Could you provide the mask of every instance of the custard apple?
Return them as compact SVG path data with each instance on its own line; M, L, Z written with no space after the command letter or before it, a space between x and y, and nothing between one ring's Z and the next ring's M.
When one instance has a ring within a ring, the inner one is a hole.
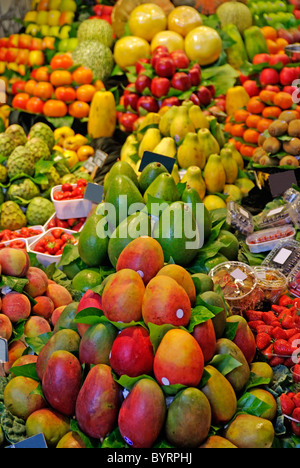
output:
M51 153L47 144L45 141L38 137L34 137L26 143L25 148L30 151L31 154L34 158L35 162L39 160L39 159L50 160L51 158Z
M0 183L5 184L7 181L8 175L6 167L4 165L0 165Z
M77 180L76 176L75 176L71 173L67 174L65 174L61 179L61 184L69 183L72 184L76 184Z
M22 210L18 204L12 201L5 201L1 206L0 221L0 225L1 229L18 230L27 225L27 220L25 215Z
M60 175L54 166L52 166L47 174L44 175L46 175L48 179L48 183L46 184L41 184L41 189L44 191L48 190L53 187L57 185L60 185L61 181Z
M0 135L0 156L7 158L9 157L16 147L15 143L11 135L10 134L2 133Z
M52 215L55 211L54 204L49 200L45 198L41 197L34 197L28 205L26 213L27 221L29 225L44 225L46 222Z
M25 145L27 141L27 137L23 127L17 124L12 124L14 125L10 125L6 130L5 133L11 135L15 143L15 146L23 146Z
M27 178L23 178L15 181L11 184L7 192L7 199L18 202L19 201L21 205L27 205L27 203L22 203L21 199L26 200L30 200L37 196L39 196L40 192L39 188L32 180Z
M9 157L7 161L6 168L7 166L8 175L10 179L16 177L26 174L30 176L33 176L35 172L35 163L34 158L28 150L23 146L18 146L12 153Z
M46 124L42 122L38 122L32 126L29 133L28 138L29 136L29 140L34 138L36 137L40 138L46 142L50 151L51 152L55 144L55 141L54 134L51 128Z

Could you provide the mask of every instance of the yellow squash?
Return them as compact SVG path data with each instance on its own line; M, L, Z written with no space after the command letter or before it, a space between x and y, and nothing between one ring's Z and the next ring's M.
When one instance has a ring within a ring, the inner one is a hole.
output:
M114 133L116 126L116 107L114 95L109 91L97 91L94 95L93 99L91 103L89 116L88 127L88 135L94 139L102 137L111 137Z

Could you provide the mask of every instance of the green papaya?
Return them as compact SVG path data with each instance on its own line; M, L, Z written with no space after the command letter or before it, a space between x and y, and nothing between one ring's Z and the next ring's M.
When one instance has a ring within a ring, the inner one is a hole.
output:
M236 43L226 49L227 60L230 65L237 70L240 70L241 66L248 60L247 52L245 46L242 36L239 30L236 25L232 24L228 24L223 26L222 30Z
M264 54L264 53L268 54L269 52L268 46L266 40L258 26L252 26L244 31L244 39L245 45L249 60L252 62L254 57L259 54Z

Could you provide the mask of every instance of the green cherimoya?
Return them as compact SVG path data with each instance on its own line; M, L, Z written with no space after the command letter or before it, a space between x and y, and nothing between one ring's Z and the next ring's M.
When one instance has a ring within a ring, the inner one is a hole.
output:
M51 152L55 144L55 141L54 134L51 128L46 124L42 122L38 122L32 126L29 132L29 139L32 139L36 137L40 138L46 142L49 148L50 152Z
M48 190L53 187L60 184L61 180L61 178L58 172L54 166L52 166L48 172L44 175L48 178L48 183L42 184L41 185L42 192Z
M18 202L22 205L22 204L27 205L27 203L22 203L22 199L28 201L35 197L40 195L40 191L38 186L29 178L24 178L15 181L11 184L7 191L7 199Z
M45 198L41 197L34 197L30 202L27 208L26 215L28 224L32 226L35 225L44 225L46 222L52 215L55 211L54 204L49 200Z
M13 151L16 147L16 145L11 135L6 133L1 133L0 136L0 157L8 158Z
M31 139L26 143L25 148L28 149L35 160L35 162L39 160L39 159L50 160L51 158L51 153L47 143L42 139L38 137L35 137Z
M11 135L14 140L16 148L18 146L23 146L26 144L27 140L27 136L22 126L17 124L12 124L6 129L5 133Z
M21 176L25 174L29 176L33 176L35 171L35 163L34 158L27 149L23 146L18 146L11 154L8 159L6 164L8 175L10 179Z
M107 21L100 19L87 19L80 24L77 33L78 43L89 40L93 41L97 41L110 48L112 47L114 39L113 38L113 30L111 25Z
M80 66L81 65L89 68L92 70L94 79L98 79L104 82L110 77L114 66L114 60L112 52L109 47L106 46L97 41L84 41L80 42L73 52L72 55L74 65Z
M0 229L18 230L27 225L27 220L25 215L19 205L13 201L6 201L1 205L0 222Z

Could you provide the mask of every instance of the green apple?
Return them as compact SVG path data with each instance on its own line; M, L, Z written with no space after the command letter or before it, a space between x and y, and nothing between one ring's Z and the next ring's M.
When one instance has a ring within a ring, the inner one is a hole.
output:
M49 10L59 10L60 8L61 0L50 0L49 5Z
M48 24L48 11L38 11L36 19L36 23L39 25L43 25Z
M60 11L67 11L76 12L77 8L77 5L75 1L73 0L61 0L60 7Z
M48 25L51 26L57 26L59 25L59 21L61 13L60 10L51 10L49 11L48 20Z
M78 39L76 38L71 38L67 41L69 41L68 47L68 51L71 52L73 52L74 51L78 44Z
M68 49L69 39L67 38L65 39L60 40L59 44L58 45L58 51L61 52L68 52Z
M60 38L63 39L67 39L69 38L69 34L71 29L71 26L69 25L64 25L60 30Z
M59 38L60 31L60 27L58 26L53 26L49 28L49 36L51 36Z

